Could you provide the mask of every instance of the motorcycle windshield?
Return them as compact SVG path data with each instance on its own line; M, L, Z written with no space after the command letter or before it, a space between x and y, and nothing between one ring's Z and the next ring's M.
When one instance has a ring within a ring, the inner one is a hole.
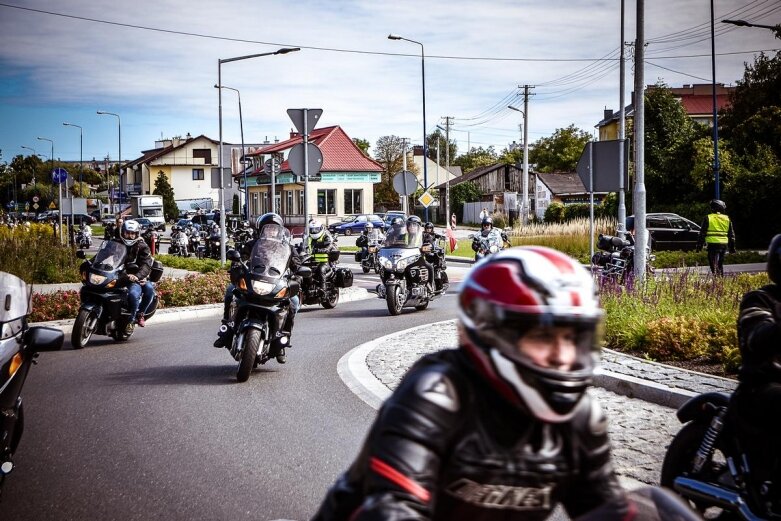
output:
M124 263L127 252L127 248L124 244L117 241L112 240L110 241L104 241L101 246L96 255L92 261L92 265L95 269L105 271L117 271Z
M275 224L269 224L262 227L260 236L256 242L250 255L249 264L250 271L253 276L273 280L277 279L282 276L287 268L291 254L291 236L289 231L283 227Z
M32 291L32 287L27 285L23 280L16 276L5 272L0 272L0 340L5 340L18 334L23 328L26 316L30 314L32 310L32 300L31 295Z
M385 248L419 249L422 244L422 230L419 226L414 229L409 231L405 228L398 230L391 229L388 234L382 247Z
M382 238L381 234L379 230L375 228L367 233L367 238L370 243L374 243L381 242Z

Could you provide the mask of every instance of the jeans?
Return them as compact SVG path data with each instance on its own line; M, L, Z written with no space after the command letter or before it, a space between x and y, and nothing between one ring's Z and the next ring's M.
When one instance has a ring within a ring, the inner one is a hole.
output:
M723 276L723 266L724 260L727 250L727 244L714 244L712 243L707 245L707 252L711 273L717 276Z
M139 311L146 312L153 299L155 294L154 283L148 281L142 285L136 282L131 283L128 289L128 299L129 309L132 321L135 321L135 318Z

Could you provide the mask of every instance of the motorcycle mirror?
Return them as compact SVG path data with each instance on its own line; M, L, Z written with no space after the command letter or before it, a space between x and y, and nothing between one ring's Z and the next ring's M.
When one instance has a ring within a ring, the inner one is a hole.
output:
M39 326L35 326L28 329L25 333L24 342L32 352L37 352L56 351L60 350L63 344L64 336L63 332L58 329Z
M86 256L84 251L82 250L77 250L75 254L77 258L82 259L86 259Z
M239 262L241 261L241 257L239 252L235 249L231 249L227 252L226 257L227 259L232 262Z
M305 266L301 266L296 270L296 275L300 276L307 279L312 277L312 271L309 267Z

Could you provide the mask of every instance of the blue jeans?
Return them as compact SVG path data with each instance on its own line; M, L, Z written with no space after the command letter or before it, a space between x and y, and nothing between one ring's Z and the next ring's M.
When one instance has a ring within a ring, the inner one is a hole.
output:
M155 293L154 283L148 281L143 285L133 281L128 288L128 297L129 309L132 321L135 321L135 318L139 311L146 312L154 297Z

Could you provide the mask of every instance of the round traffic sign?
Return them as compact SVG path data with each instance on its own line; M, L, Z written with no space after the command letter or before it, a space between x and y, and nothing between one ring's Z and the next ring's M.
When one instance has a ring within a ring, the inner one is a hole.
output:
M33 202L35 203L39 202L40 199L39 196L35 195L32 198Z

